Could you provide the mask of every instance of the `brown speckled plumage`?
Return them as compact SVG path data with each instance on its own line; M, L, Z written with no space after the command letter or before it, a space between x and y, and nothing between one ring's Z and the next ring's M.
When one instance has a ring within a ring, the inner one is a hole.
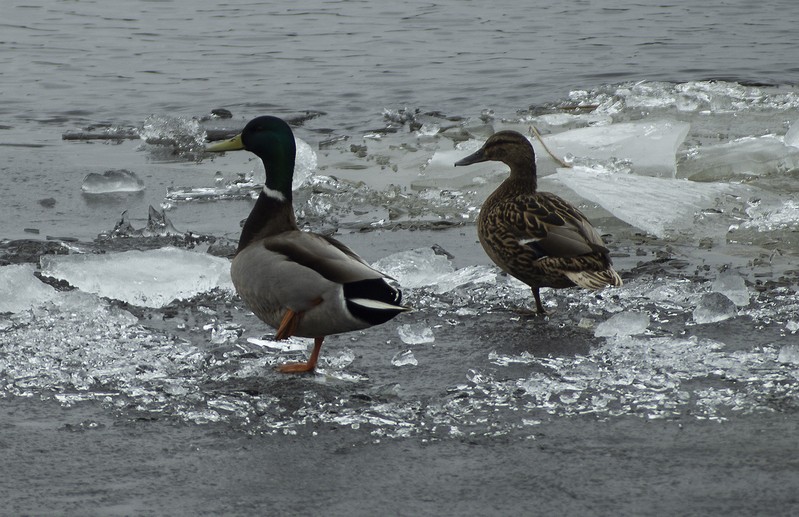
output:
M622 285L622 280L612 267L608 251L598 233L582 213L555 194L537 191L535 156L532 145L522 134L514 131L500 131L489 138L481 149L455 164L466 165L490 160L503 162L510 167L510 175L484 202L478 218L478 237L488 256L503 270L531 287L539 314L545 313L539 294L540 287L563 288L577 286L592 289Z

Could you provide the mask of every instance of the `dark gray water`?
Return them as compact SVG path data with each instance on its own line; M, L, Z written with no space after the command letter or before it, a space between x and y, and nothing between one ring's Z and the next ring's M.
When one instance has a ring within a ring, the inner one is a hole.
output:
M683 2L668 4L653 2L499 2L489 6L479 2L305 2L300 6L269 2L249 2L243 5L182 1L118 3L112 2L14 2L3 18L3 93L0 112L16 125L34 122L66 125L102 121L140 123L148 114L196 115L221 105L245 116L263 112L317 110L328 113L327 126L336 130L360 131L379 120L381 110L407 106L473 117L486 107L507 115L533 104L559 100L573 90L626 81L684 81L719 78L742 82L793 84L799 81L795 52L795 23L799 8L790 0L759 3L740 1Z
M4 8L0 32L0 340L0 449L12 457L13 471L0 475L0 499L13 502L12 514L249 514L253 513L367 515L388 507L400 514L574 513L579 514L789 514L796 509L795 434L799 404L799 269L799 67L796 62L796 2L571 3L425 3L319 2L298 4L177 2L16 2ZM218 272L226 255L264 172L245 152L212 158L201 153L207 130L232 130L261 113L289 118L300 141L294 206L302 223L336 235L399 280L414 312L374 329L327 339L320 374L298 377L278 375L270 367L302 353L306 342L274 343L271 330L251 316ZM455 170L451 165L499 128L529 132L532 125L575 168L559 171L536 142L542 189L557 191L585 211L606 237L626 286L601 293L545 290L549 319L527 319L514 310L529 304L529 291L499 274L476 243L474 220L484 197L506 173L501 166ZM134 178L111 195L97 175ZM201 252L190 260L180 250L150 251L172 246ZM125 238L106 238L123 218ZM215 107L231 110L233 119L212 118ZM83 470L89 489L76 484L75 468Z

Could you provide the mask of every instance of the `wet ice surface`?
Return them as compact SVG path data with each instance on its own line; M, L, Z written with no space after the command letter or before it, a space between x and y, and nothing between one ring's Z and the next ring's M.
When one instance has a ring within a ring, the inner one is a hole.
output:
M117 411L133 411L198 423L223 422L252 433L309 433L328 426L361 428L376 437L420 436L424 438L471 435L482 436L534 433L535 425L546 419L586 413L602 418L633 414L646 418L725 419L739 412L796 410L799 384L795 350L797 301L794 288L777 287L759 294L722 326L696 322L696 309L708 295L726 296L711 291L723 276L714 271L690 281L662 270L627 277L625 288L605 291L600 295L578 290L544 292L554 316L544 320L515 313L531 301L527 290L513 282L461 282L462 271L431 249L415 251L417 269L406 278L419 286L405 289L406 299L417 311L375 329L328 338L317 374L291 377L273 372L273 366L308 353L310 340L298 339L276 342L223 284L209 287L198 280L185 280L203 294L154 309L119 301L120 296L99 297L81 289L55 290L12 311L0 324L0 366L3 394L53 397L66 405L97 399ZM0 269L25 291L43 286L30 267L7 266ZM195 268L194 252L172 250L161 265ZM100 264L82 261L84 272L103 266L102 262L128 264L127 252L99 255ZM427 280L432 271L456 287L444 292ZM143 300L164 297L159 288L143 286L154 291ZM54 273L58 266L47 266L42 274ZM390 269L392 258L381 260Z
M386 113L386 126L401 130L338 137L326 133L324 146L310 130L299 129L300 153L294 202L301 225L339 236L397 280L414 311L375 329L327 338L316 375L281 376L272 367L308 354L310 340L273 341L273 331L253 317L232 292L226 275L228 259L204 253L213 239L197 246L197 239L151 241L181 235L167 217L192 206L204 206L211 218L217 205L258 193L264 172L245 152L213 158L214 177L169 189L160 210L152 209L147 227L136 229L124 218L94 243L65 243L55 251L43 245L40 254L4 244L4 263L27 262L0 267L0 287L18 295L2 300L0 323L0 391L4 395L52 397L67 405L98 399L113 410L199 423L218 422L252 433L312 433L321 428L348 426L378 437L418 436L424 438L534 434L541 421L572 416L725 419L743 413L798 410L799 404L796 197L798 190L791 123L774 125L775 118L796 121L799 98L794 91L771 91L722 83L643 84L575 93L562 104L593 106L590 110L561 112L556 105L520 114L518 118L451 122L435 114ZM560 142L574 168L558 171L535 140L544 189L556 191L584 210L606 236L625 286L596 293L574 289L542 292L550 318L529 317L530 290L490 265L476 242L474 223L481 201L504 176L504 167L492 164L462 170L451 167L495 129L527 130L535 124L552 143ZM142 146L146 156L178 155L183 160L201 159L202 123L150 119ZM616 136L604 147L580 140L581 134ZM420 246L418 229L435 236L439 247ZM641 154L640 130L660 152Z

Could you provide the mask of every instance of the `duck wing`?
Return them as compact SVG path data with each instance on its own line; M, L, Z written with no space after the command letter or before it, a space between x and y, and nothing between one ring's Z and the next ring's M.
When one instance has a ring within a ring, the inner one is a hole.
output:
M370 266L354 252L349 248L335 239L309 232L295 231L289 231L264 239L263 245L267 250L285 257L288 261L313 270L327 280L341 284L371 279L389 278Z
M335 239L308 232L293 231L282 233L264 240L263 245L266 250L280 257L289 268L295 285L311 279L321 277L330 282L341 285L343 297L348 308L355 317L373 324L383 323L398 313L409 309L401 305L401 291L387 282L391 278L370 266L348 247ZM308 288L309 296L315 296L315 289ZM322 288L321 282L314 282L318 289Z
M539 193L530 195L521 195L492 206L491 214L485 219L486 232L507 242L513 241L535 255L536 259L553 258L561 258L568 259L590 254L598 254L606 258L609 265L608 251L598 233L582 213L564 200L551 193Z

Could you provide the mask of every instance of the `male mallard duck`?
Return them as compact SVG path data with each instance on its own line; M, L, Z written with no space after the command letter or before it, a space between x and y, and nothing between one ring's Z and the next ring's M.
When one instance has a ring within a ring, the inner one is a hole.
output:
M510 167L510 176L486 199L479 213L478 224L479 239L488 256L503 270L531 287L539 314L546 314L538 292L541 287L563 288L575 286L591 289L600 289L607 285L622 286L622 280L612 267L609 252L598 233L582 213L555 194L537 191L537 179L534 149L526 137L516 131L500 131L490 136L481 149L455 163L457 167L487 161L500 161Z
M251 120L239 135L229 140L208 146L208 151L248 150L262 159L266 172L266 181L257 201L245 223L231 268L232 281L240 296L257 317L277 329L276 339L294 336L315 338L314 348L307 362L286 364L279 367L281 372L305 372L314 370L324 338L328 335L362 329L383 323L409 309L401 305L401 292L386 281L389 277L371 267L345 245L332 238L298 230L292 204L292 183L295 160L295 142L293 134L287 123L277 117L264 116Z

